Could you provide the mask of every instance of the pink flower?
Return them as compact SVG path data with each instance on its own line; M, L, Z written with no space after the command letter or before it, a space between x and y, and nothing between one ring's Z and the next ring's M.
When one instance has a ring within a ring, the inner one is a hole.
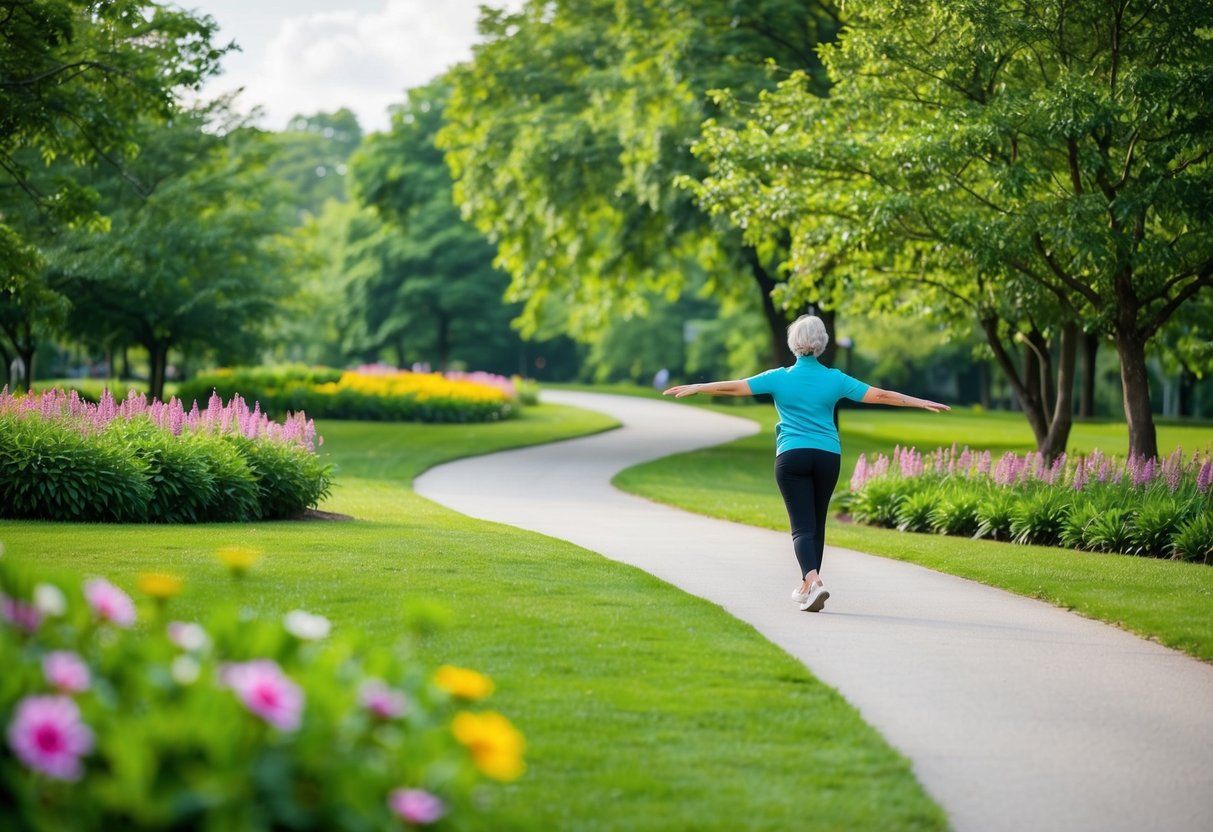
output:
M1213 481L1213 460L1207 460L1202 463L1198 473L1196 486L1199 492L1204 493L1208 491Z
M223 680L249 710L280 730L294 732L300 725L304 700L302 689L285 675L278 664L271 660L256 660L228 665L222 671Z
M41 624L42 616L36 607L0 593L0 618L12 624L17 628L28 633L34 633Z
M77 693L87 690L91 683L91 676L88 665L75 653L68 651L55 651L48 654L43 660L43 672L48 683L63 693Z
M86 600L96 616L103 621L108 621L122 627L129 627L134 624L136 615L134 605L130 597L122 590L103 578L96 578L85 582L84 593Z
M8 740L17 757L28 767L56 779L67 780L78 780L83 772L80 758L93 749L93 732L80 721L80 711L72 699L62 696L30 696L19 702L15 715L8 728Z
M446 813L446 807L442 800L426 790L400 788L392 791L389 797L388 804L392 811L403 820L411 824L426 825L434 823Z
M858 458L856 464L850 483L850 487L851 491L856 492L862 488L867 478L868 468L866 454L861 454Z
M405 713L408 708L408 699L403 693L390 687L383 681L379 679L368 679L361 686L359 692L359 699L362 705L379 719L388 720L398 717Z
M167 631L170 641L179 648L186 651L202 651L209 645L210 641L208 634L199 624L191 622L172 621L168 624Z

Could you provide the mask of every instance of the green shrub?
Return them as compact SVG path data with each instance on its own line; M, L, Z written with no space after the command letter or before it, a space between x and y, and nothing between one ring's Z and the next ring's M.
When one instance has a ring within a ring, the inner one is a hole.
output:
M1084 499L1080 496L1076 496L1075 501L1067 515L1061 532L1060 544L1068 548L1079 549L1084 548L1084 541L1088 526L1103 509L1089 499Z
M154 491L147 481L148 465L123 443L103 434L89 435L65 424L44 421L32 414L0 414L0 516L59 521L94 521L140 522L147 518Z
M940 534L971 537L977 533L979 525L978 509L981 504L981 498L969 483L967 487L946 489L930 512L929 521L931 530Z
M188 437L177 437L156 427L146 417L129 421L117 420L106 427L106 432L115 442L125 446L131 454L146 463L146 479L152 490L148 505L147 518L153 522L176 523L196 523L211 515L216 502L217 488L216 477L199 443Z
M249 401L259 401L263 412L280 415L286 412L310 411L308 398L312 388L318 384L337 381L342 376L342 371L326 367L311 367L303 365L284 365L272 367L243 367L201 374L179 384L176 395L188 409L193 401L197 401L200 407L204 407L214 391L226 401L239 394Z
M248 461L235 445L222 436L202 433L191 435L189 443L191 447L205 462L215 482L215 498L206 505L202 520L214 522L243 522L262 519L263 515L257 478Z
M1072 501L1071 495L1064 489L1041 487L1021 497L1011 510L1010 536L1016 543L1052 546L1059 544Z
M976 509L978 524L974 537L1006 541L1011 540L1012 513L1018 501L1015 494L1007 490L999 488L990 491L979 502Z
M1195 504L1194 500L1185 501L1165 492L1148 496L1135 513L1133 521L1131 553L1152 557L1170 557L1173 537L1192 512L1189 507Z
M1086 526L1083 537L1083 547L1093 551L1116 553L1131 553L1134 548L1134 510L1126 508L1109 508L1097 513Z
M905 479L890 476L870 479L855 496L851 505L852 515L856 521L873 525L892 528L896 525L899 505L906 495Z
M240 436L229 436L228 440L244 458L255 480L258 494L257 501L263 519L279 519L295 517L327 496L329 492L331 467L322 464L316 455L299 446L273 442L256 442Z
M1172 553L1175 558L1190 562L1213 564L1213 513L1206 504L1203 510L1196 513L1179 527L1172 540Z
M899 503L896 513L897 529L901 531L924 532L931 530L930 517L937 500L937 493L935 489L927 488L908 495Z

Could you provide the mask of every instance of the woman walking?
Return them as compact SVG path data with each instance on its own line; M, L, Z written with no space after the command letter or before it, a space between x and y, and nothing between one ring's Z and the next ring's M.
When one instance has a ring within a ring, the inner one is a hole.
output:
M868 403L920 408L936 412L950 410L947 405L869 386L837 370L825 367L817 360L829 341L822 319L805 314L788 327L788 346L798 359L792 367L772 369L746 379L673 386L663 393L680 398L702 393L715 396L772 395L780 420L776 426L776 449L775 474L789 517L794 547L803 580L791 596L803 611L820 612L830 595L820 578L828 505L840 473L841 445L833 418L835 404L843 398Z

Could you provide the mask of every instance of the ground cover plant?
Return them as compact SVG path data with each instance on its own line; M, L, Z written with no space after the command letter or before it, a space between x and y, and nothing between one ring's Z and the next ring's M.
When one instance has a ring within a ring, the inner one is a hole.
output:
M947 820L919 787L908 765L834 692L816 682L803 666L715 606L672 588L649 575L550 538L465 518L414 495L408 485L416 474L443 460L609 428L607 417L543 404L514 419L492 424L436 425L322 422L324 460L335 467L334 489L322 508L357 518L346 522L285 522L197 527L72 526L0 520L7 559L59 571L65 583L98 572L126 589L136 587L139 573L150 569L180 575L186 588L171 607L181 619L200 618L233 591L213 557L216 543L258 548L264 552L239 585L242 607L275 619L298 607L329 618L336 636L353 629L372 642L391 639L404 628L421 627L416 656L426 664L472 666L494 680L493 708L507 715L526 738L526 775L500 787L492 806L496 828L594 830L786 830L811 815L824 829L945 829Z
M1112 458L1097 450L1085 455L1061 455L1049 463L1038 453L1004 453L995 463L989 451L976 452L951 446L925 454L913 448L896 447L891 458L883 454L859 457L848 487L839 496L838 505L857 521L914 532L926 532L1146 556L1171 558L1202 563L1213 562L1213 461L1207 453L1197 453L1186 459L1178 447L1166 459Z
M178 386L177 394L183 401L202 400L217 392L221 397L238 395L260 404L263 411L277 415L305 411L314 418L428 422L471 422L496 421L516 415L521 404L535 399L533 388L505 377L486 373L447 373L414 372L377 365L368 365L349 371L300 366L223 369L200 375Z
M892 530L832 520L827 531L827 544L904 560L1039 599L1124 628L1213 662L1213 570L1197 564L1031 545L933 535L908 535ZM680 403L753 419L763 427L758 434L719 447L673 456L631 468L617 476L614 483L623 490L694 512L783 531L787 530L787 516L772 476L776 414L771 405ZM891 454L897 445L947 446L958 437L998 454L1030 452L1035 443L1019 415L958 409L943 415L872 409L843 409L840 420L844 472L853 470L861 454ZM1113 422L1076 423L1071 435L1070 453L1090 453L1097 448L1126 450L1124 425ZM1163 422L1158 425L1159 448L1168 455L1177 447L1206 449L1213 434L1208 426L1187 426Z
M0 800L7 830L197 829L371 830L434 825L451 829L486 828L473 795L485 778L507 782L522 775L524 740L506 717L483 706L492 681L473 670L452 666L430 668L410 656L405 643L368 644L351 631L332 638L328 619L296 608L280 618L253 617L232 603L210 611L203 622L172 619L181 581L163 573L142 573L137 584L147 601L139 611L129 594L103 578L57 583L0 561L0 714L7 742L0 743ZM239 583L255 552L232 548L219 551Z
M290 517L316 505L330 490L330 469L316 456L317 436L314 424L302 411L277 424L236 396L226 404L213 394L204 410L195 403L188 412L175 397L166 404L132 392L120 405L106 390L98 405L81 400L73 391L51 390L38 395L12 395L4 388L0 393L0 516L64 521L185 523L211 521L241 521Z

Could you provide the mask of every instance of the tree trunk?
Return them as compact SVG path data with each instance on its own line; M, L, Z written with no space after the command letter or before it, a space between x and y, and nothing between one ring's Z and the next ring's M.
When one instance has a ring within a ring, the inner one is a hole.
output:
M129 380L131 376L128 351L128 347L123 346L120 351L120 373L119 378L122 380Z
M1095 384L1096 380L1096 362L1100 339L1098 335L1090 333L1083 332L1081 336L1083 360L1082 371L1082 383L1080 395L1078 416L1082 419L1089 419L1094 417Z
M1124 411L1129 433L1129 455L1152 458L1158 455L1157 437L1150 400L1150 394L1145 352L1145 340L1133 332L1122 329L1115 334L1115 342L1120 364Z
M169 343L160 341L153 341L145 344L149 354L149 398L163 401Z
M761 299L763 315L767 323L770 336L772 366L787 366L793 363L795 359L787 345L787 327L790 322L783 311L775 307L771 294L777 285L762 265L756 252L747 246L744 251L751 268L751 273L758 286Z
M1186 365L1181 365L1178 381L1178 414L1181 418L1193 416L1193 395L1196 387L1197 377Z
M1062 328L1061 361L1057 377L1053 412L1049 415L1045 404L1049 379L1048 368L1032 347L1025 345L1022 378L999 336L996 318L980 321L999 366L1006 377L1034 435L1038 451L1049 460L1064 452L1072 425L1072 391L1076 350L1077 328L1069 323ZM1039 333L1032 333L1031 343L1046 356L1048 344Z
M32 384L34 377L36 350L32 343L18 345L18 356L23 363L24 369L24 377L19 381L24 391L28 392ZM15 378L14 384L18 383Z

